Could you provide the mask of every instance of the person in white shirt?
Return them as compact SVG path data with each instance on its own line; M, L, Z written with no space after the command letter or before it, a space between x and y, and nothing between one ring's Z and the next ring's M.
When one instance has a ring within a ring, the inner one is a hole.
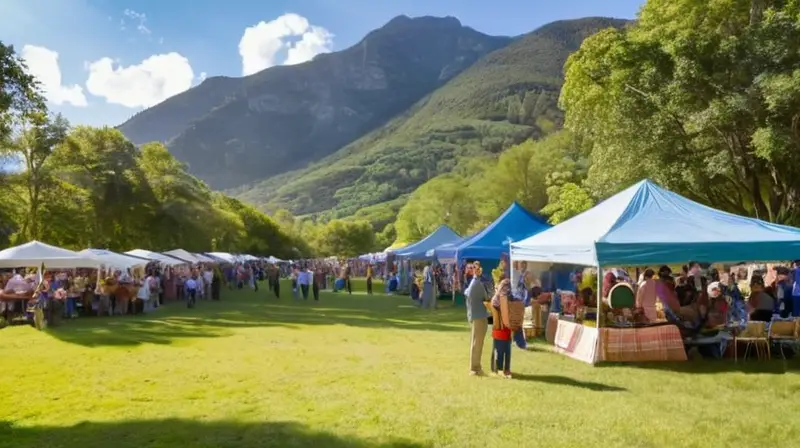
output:
M309 287L311 283L311 273L305 265L298 274L297 282L302 292L303 299L307 301L309 291Z
M205 288L205 297L209 300L212 296L212 292L211 290L213 279L214 274L212 269L208 268L203 273L203 281Z
M148 276L142 284L139 289L137 293L137 299L142 301L143 305L142 312L147 313L150 309L150 294L149 281L150 277Z
M192 276L194 277L197 284L197 293L196 293L198 298L203 299L204 297L204 283L202 273L197 273Z
M195 306L198 288L198 283L195 275L193 275L185 281L184 286L186 290L187 300L187 307L192 308Z

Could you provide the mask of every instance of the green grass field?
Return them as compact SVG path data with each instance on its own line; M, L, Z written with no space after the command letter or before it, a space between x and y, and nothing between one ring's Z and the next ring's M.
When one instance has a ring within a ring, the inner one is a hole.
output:
M745 363L701 362L661 365L592 367L547 351L542 345L529 352L513 349L512 364L515 380L468 377L468 330L463 309L444 308L433 312L416 309L408 298L324 293L320 302L293 302L286 284L280 302L263 291L226 292L221 302L201 302L192 311L174 303L150 315L113 318L81 318L41 333L27 326L0 329L0 447L277 447L357 448L450 446L455 447L568 447L585 446L656 447L799 446L800 379L796 362ZM488 371L489 339L484 362Z

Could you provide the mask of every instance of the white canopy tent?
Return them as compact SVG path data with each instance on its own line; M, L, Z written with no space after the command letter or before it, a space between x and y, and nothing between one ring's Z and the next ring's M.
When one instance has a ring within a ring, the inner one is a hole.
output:
M43 243L38 241L32 241L25 244L0 251L0 268L33 267L40 267L43 263L46 269L64 269L87 268L97 268L101 266L102 262L94 257Z
M140 249L135 249L130 251L125 252L125 254L132 255L138 257L145 258L152 261L156 261L162 264L169 266L175 266L183 264L187 264L187 262L167 255L156 252Z
M183 260L189 263L196 264L201 263L201 260L199 258L187 251L182 249L176 249L164 252L164 254L173 257Z
M221 252L208 252L208 254L229 263L235 263L236 261L236 257L229 253Z
M207 256L200 253L194 253L191 255L193 255L203 263L217 263L217 260Z
M126 269L146 265L149 260L129 255L121 254L103 249L96 249L89 248L78 253L86 256L93 257L101 261L104 266L108 267L120 269Z

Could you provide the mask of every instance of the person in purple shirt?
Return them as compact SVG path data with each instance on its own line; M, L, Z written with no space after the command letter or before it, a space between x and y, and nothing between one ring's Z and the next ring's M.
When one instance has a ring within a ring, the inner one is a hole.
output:
M800 260L796 260L793 262L792 279L793 277L792 298L792 308L791 313L793 317L800 317Z

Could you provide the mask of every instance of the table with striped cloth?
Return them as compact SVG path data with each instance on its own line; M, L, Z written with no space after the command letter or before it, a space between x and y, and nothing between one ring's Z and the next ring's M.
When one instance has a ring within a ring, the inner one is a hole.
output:
M598 357L600 361L613 362L681 361L688 361L682 338L678 329L675 325L662 325L653 327L629 328L602 328L600 333L602 340L601 350Z
M598 329L595 327L588 327L580 323L564 320L558 320L557 324L557 328L554 339L554 346L556 351L577 360L592 364L597 360L596 352L598 336Z

